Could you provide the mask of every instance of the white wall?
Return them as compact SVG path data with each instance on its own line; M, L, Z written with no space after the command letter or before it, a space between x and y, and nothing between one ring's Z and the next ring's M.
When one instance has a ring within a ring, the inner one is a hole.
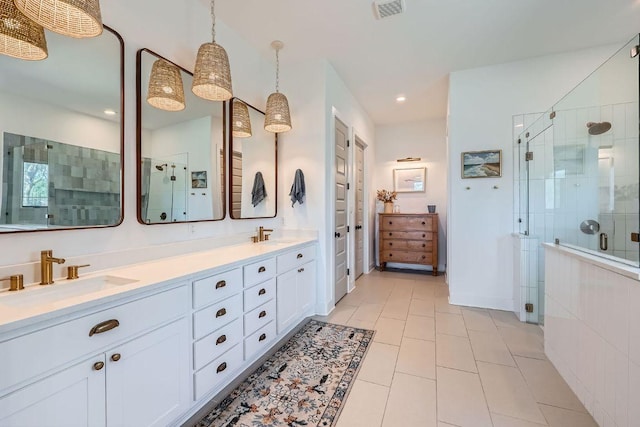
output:
M448 276L451 303L513 310L513 263L511 238L513 203L512 118L517 114L547 110L611 55L619 46L610 46L456 72L450 75L448 130L449 199L448 220ZM503 152L502 179L461 179L461 152L501 148Z
M446 119L431 120L390 126L377 126L375 148L376 160L373 172L375 189L382 189L393 190L393 169L427 167L426 188L425 193L398 193L398 198L395 204L399 206L401 213L418 213L427 212L427 205L436 205L436 211L439 215L438 267L439 271L445 271L446 259L447 188L446 129ZM395 160L407 157L419 157L423 161L407 163L399 163ZM378 211L382 211L382 204L378 203Z

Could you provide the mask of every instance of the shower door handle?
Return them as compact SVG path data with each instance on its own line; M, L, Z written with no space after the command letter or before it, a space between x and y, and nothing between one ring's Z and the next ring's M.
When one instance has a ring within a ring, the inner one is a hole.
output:
M599 238L599 240L600 250L605 251L609 250L608 249L608 235L605 233L600 233Z

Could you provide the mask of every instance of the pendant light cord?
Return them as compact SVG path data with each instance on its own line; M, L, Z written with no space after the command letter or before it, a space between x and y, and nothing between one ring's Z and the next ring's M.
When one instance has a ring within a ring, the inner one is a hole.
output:
M211 9L212 29L212 40L214 44L215 42L216 35L215 24L216 20L215 9L215 0L211 0Z
M279 92L279 49L276 49L276 92Z

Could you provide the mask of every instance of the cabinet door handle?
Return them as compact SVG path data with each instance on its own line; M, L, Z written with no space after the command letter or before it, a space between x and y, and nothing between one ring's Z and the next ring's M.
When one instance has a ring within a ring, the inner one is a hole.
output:
M259 273L262 273L266 271L266 268L263 266L261 266L258 270Z
M111 356L111 360L114 362L118 362L121 358L121 354L117 353L116 353Z
M267 314L267 312L263 310L263 312L262 310L259 314L259 318L262 318L266 316Z
M104 362L100 361L93 364L93 369L97 371L99 371L104 368Z
M216 314L216 318L224 316L227 313L226 308L221 308L223 309L218 310Z
M261 334L259 338L259 342L264 341L266 338L266 334L262 333L264 334Z
M222 281L218 281L215 287L216 290L222 288L226 287L226 281L224 280L220 280Z
M297 259L299 259L303 258L303 254L301 253L300 252L297 256Z
M300 268L299 270L298 268L298 272L301 273L305 271L305 269L304 268Z
M258 295L261 296L265 294L266 294L266 289L263 288L259 290Z
M226 362L224 362L218 366L216 372L219 373L223 372L227 367L227 366Z
M90 330L89 335L90 337L96 334L100 334L106 332L115 328L119 326L120 324L118 320L114 319L111 319L100 323L96 325Z
M226 335L222 334L216 341L216 346L221 344L225 342L226 342L227 338Z

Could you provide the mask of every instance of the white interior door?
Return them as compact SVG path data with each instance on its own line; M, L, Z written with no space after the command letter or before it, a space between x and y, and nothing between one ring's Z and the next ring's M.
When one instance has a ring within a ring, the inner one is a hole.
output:
M336 117L335 122L335 229L334 233L335 239L335 302L337 303L347 292L348 281L347 276L347 195L348 151L347 147L348 137L348 130L346 125L341 122Z
M356 160L355 181L355 195L356 199L355 204L355 261L355 273L356 279L363 274L364 266L364 179L364 147L361 141L356 137L355 156Z

